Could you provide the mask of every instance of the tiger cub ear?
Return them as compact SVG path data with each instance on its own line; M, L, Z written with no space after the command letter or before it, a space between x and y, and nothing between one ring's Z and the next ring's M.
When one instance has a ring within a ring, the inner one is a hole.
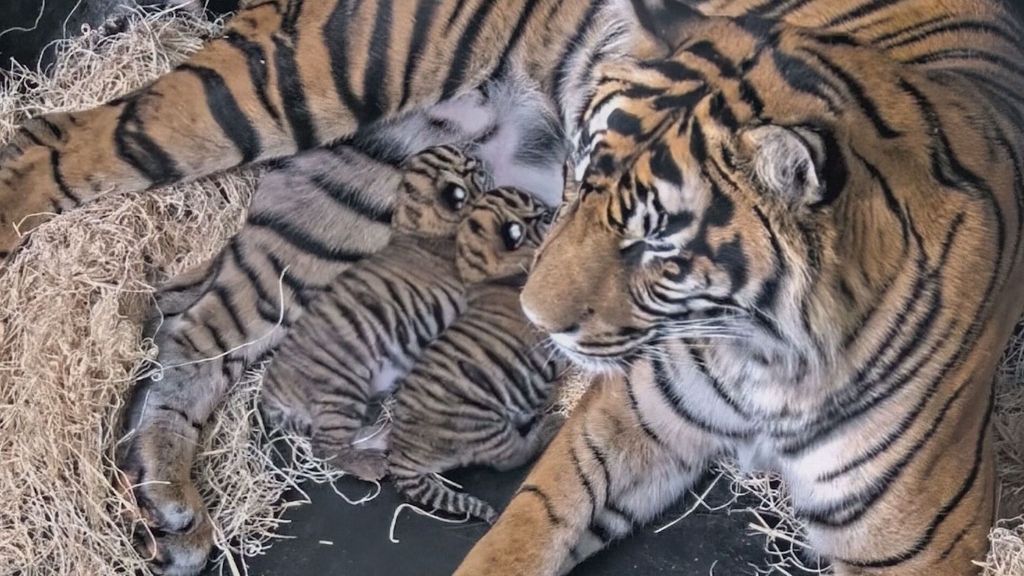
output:
M821 200L824 192L821 171L824 162L822 145L818 137L811 131L802 129L791 129L773 125L768 125L745 131L740 138L741 153L746 157L757 181L770 193L790 204L811 205Z

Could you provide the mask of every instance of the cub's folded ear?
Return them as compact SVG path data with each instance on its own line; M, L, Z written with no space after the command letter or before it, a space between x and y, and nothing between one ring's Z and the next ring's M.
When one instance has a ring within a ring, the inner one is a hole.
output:
M824 193L822 170L825 164L824 149L819 137L812 131L799 128L792 129L773 125L768 125L747 130L740 135L740 148L753 172L754 177L767 192L792 205L811 205L821 201Z

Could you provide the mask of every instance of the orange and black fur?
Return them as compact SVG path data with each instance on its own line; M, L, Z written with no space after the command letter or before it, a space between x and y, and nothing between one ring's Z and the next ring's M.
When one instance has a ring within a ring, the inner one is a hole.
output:
M453 146L434 146L414 155L406 164L392 221L393 234L388 246L337 276L324 293L316 297L282 342L264 376L260 402L268 424L310 437L315 455L330 460L331 466L366 480L381 480L388 466L383 445L359 436L372 405L391 395L401 378L408 373L433 342L466 310L466 287L456 270L456 233L474 201L486 190L489 179L477 160Z
M726 453L756 453L785 477L817 551L833 560L839 574L960 575L976 571L970 561L983 555L993 510L994 480L990 417L993 368L1024 303L1021 234L1024 223L1024 73L1021 24L996 0L269 0L241 12L221 38L154 84L100 108L32 120L0 157L0 250L8 251L47 214L74 208L99 193L152 187L383 130L408 112L431 110L488 86L513 86L549 104L574 147L581 186L568 200L522 295L525 310L568 354L595 367L623 369L592 390L496 525L468 556L459 575L557 574L649 518L687 487L708 459ZM157 565L167 574L193 574L209 546L209 526L188 476L191 453L180 438L193 439L220 392L191 377L149 385L166 393L166 408L131 438L129 470L139 479L169 481L139 501L154 528ZM274 220L260 230L274 236L297 230ZM245 341L244 317L222 345ZM172 463L152 458L152 453L180 453Z
M484 464L503 471L521 467L538 455L558 430L565 417L544 411L552 406L557 382L568 367L565 359L545 346L545 336L530 325L519 304L519 294L534 254L551 222L553 211L527 193L515 188L505 187L489 190L477 200L458 228L455 264L466 289L467 310L436 340L429 344L408 375L402 379L394 398L387 471L402 497L434 510L495 521L498 515L489 503L445 484L437 475L459 467Z

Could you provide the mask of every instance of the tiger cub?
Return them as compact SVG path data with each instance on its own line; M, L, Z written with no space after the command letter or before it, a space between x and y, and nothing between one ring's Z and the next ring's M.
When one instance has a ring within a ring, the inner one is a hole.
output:
M413 156L407 162L392 223L395 233L387 247L373 257L356 264L338 276L323 294L317 297L284 340L266 374L262 393L263 409L272 424L311 437L315 452L343 471L364 479L380 479L386 470L386 457L381 449L358 449L352 444L374 399L389 394L397 379L408 371L427 343L437 337L466 307L464 288L455 269L455 233L465 211L484 188L488 178L477 161L452 146L435 146Z
M482 195L460 226L456 240L458 273L467 286L468 310L428 347L396 391L388 469L398 491L408 499L444 512L481 518L491 523L498 515L485 501L447 487L436 474L458 467L482 463L503 470L521 467L546 446L561 424L560 416L540 414L549 401L554 383L568 364L552 356L542 335L531 328L520 307L519 294L533 256L553 215L531 196L513 188L499 188Z

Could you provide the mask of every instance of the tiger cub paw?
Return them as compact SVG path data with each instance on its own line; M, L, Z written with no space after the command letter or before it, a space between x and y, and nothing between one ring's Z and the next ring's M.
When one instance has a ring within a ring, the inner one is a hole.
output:
M388 464L386 452L379 450L366 450L347 448L345 449L323 452L322 456L334 467L361 480L372 482L382 480L388 473Z

